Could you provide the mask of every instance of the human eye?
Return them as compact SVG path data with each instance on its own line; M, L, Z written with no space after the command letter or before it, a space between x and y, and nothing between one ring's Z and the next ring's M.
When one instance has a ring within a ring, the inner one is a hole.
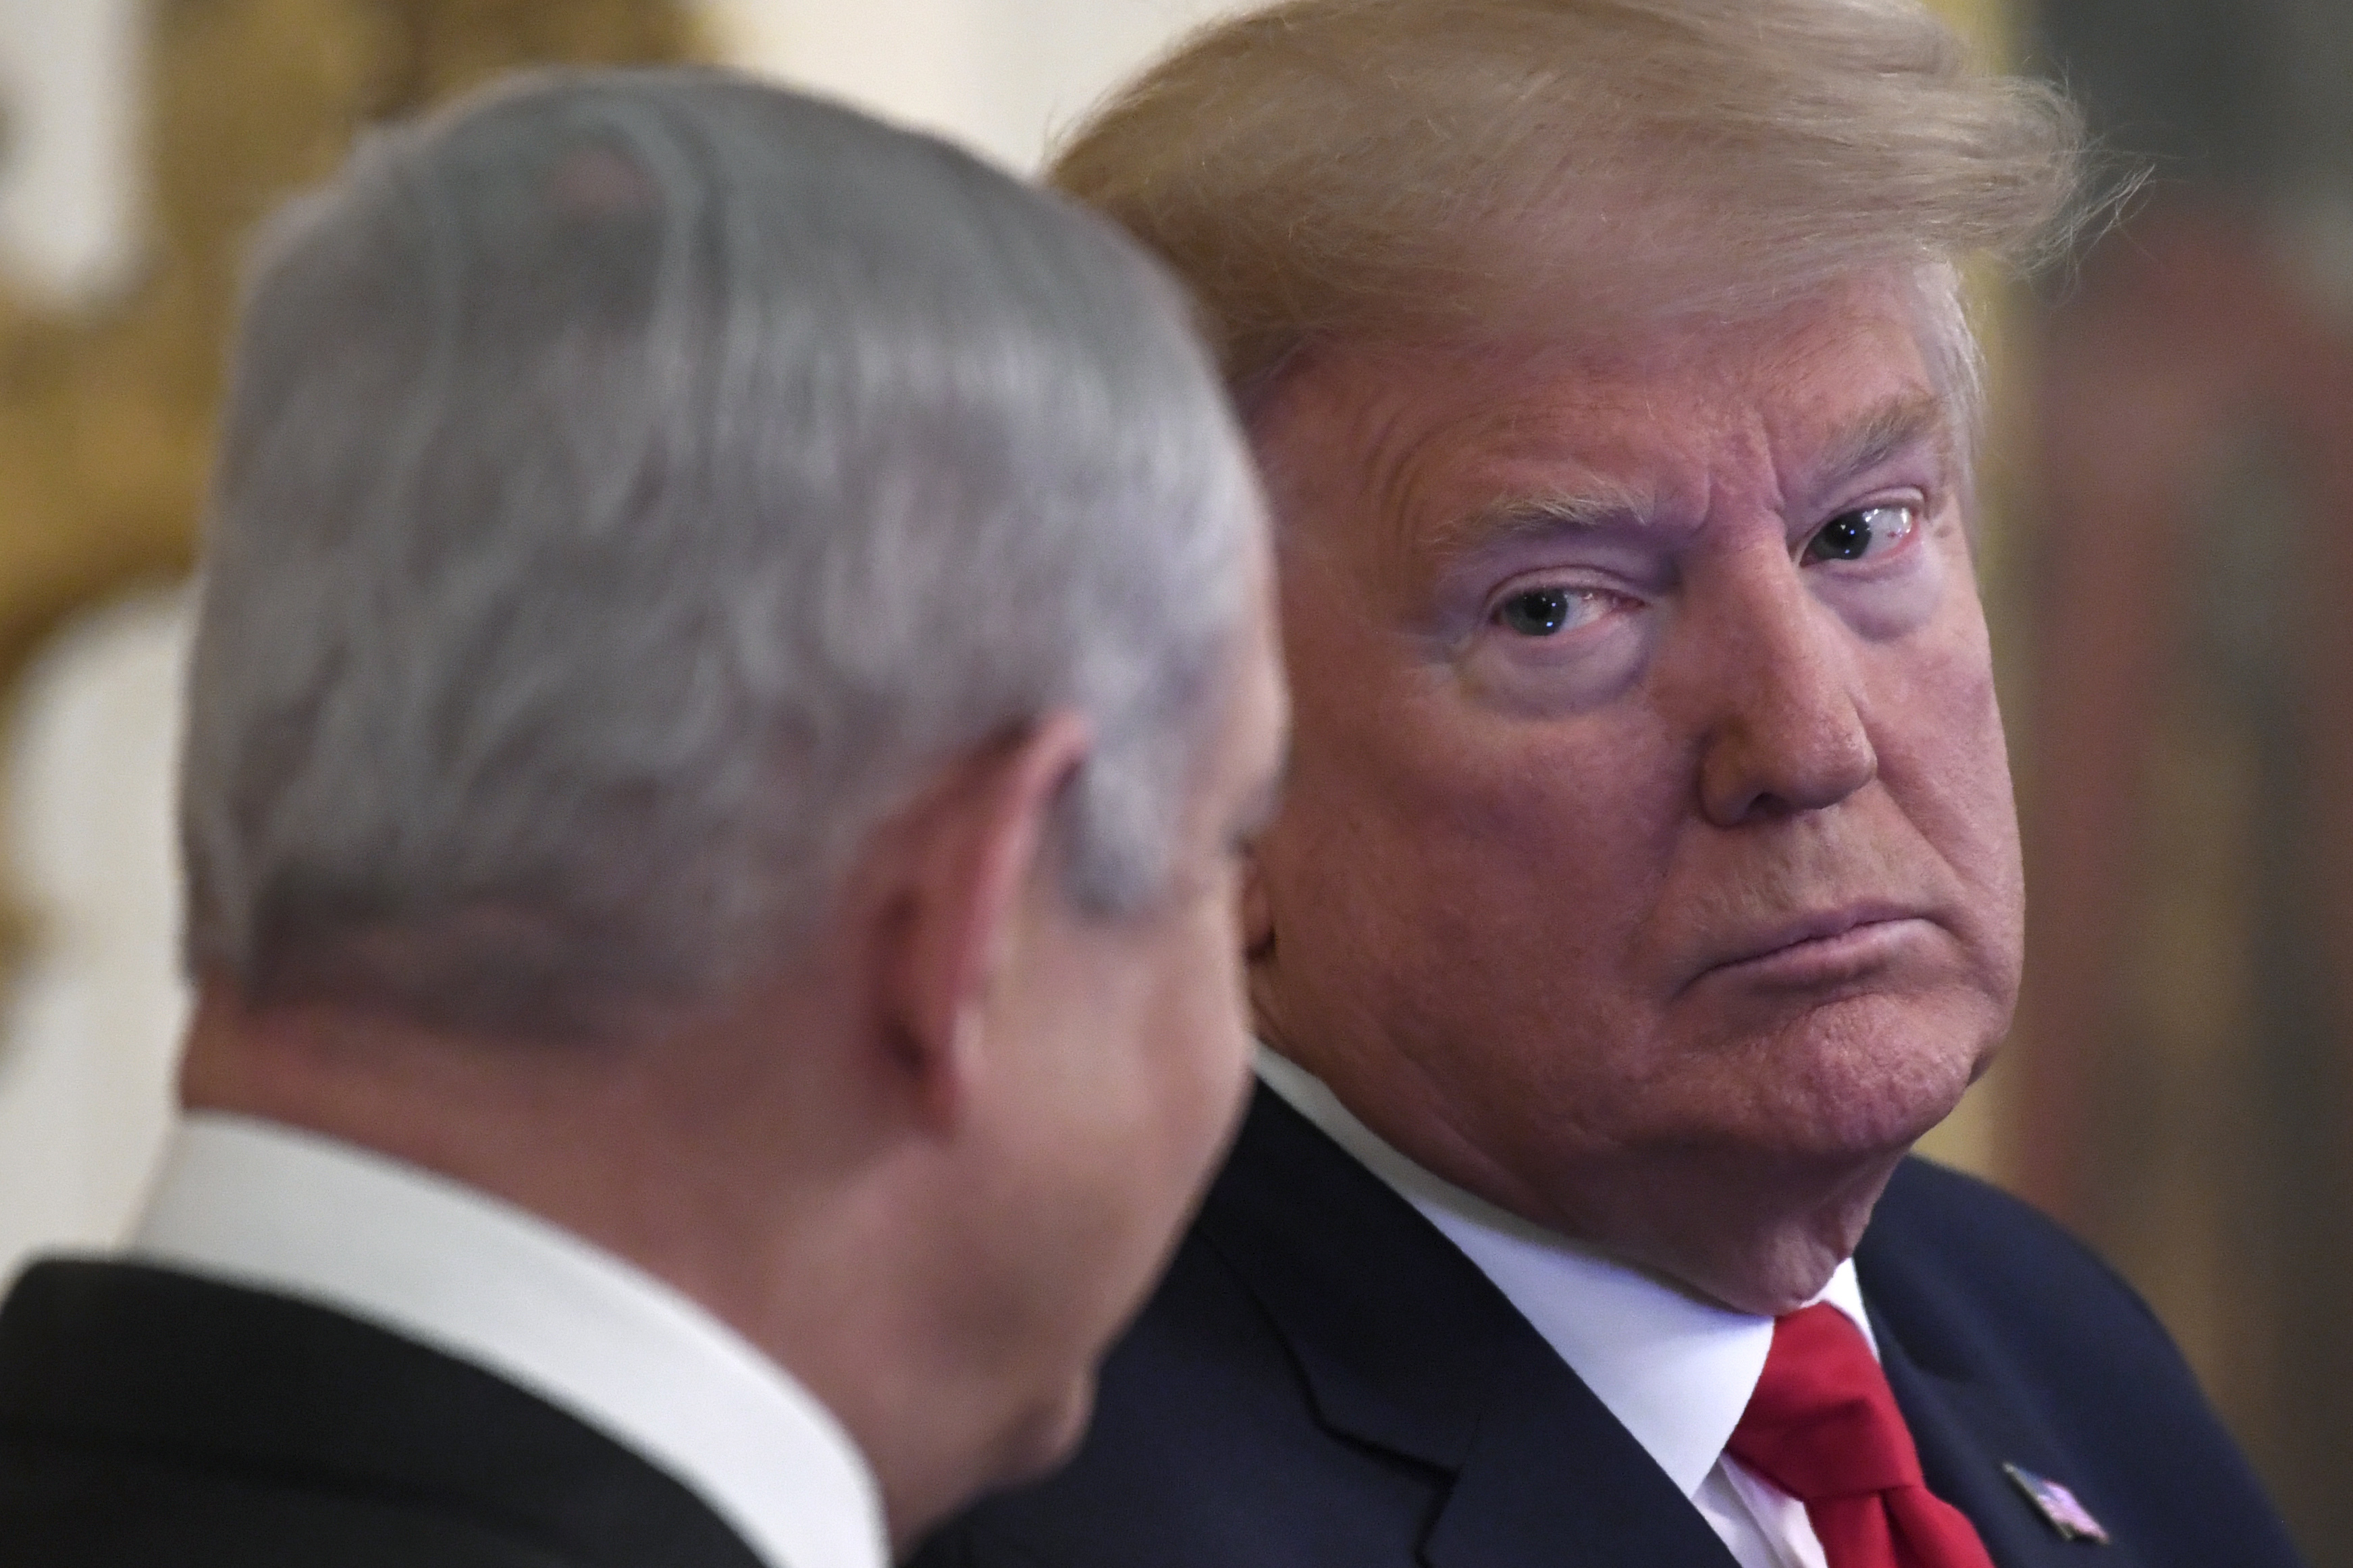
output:
M1481 701L1526 712L1557 712L1588 706L1620 689L1639 666L1648 641L1644 635L1651 596L1640 584L1624 584L1618 574L1588 564L1556 563L1496 583L1487 593L1474 633L1454 647L1461 675Z
M1806 564L1860 562L1875 558L1901 546L1918 531L1919 508L1908 503L1883 502L1843 511L1829 520L1800 548L1800 561Z
M1534 639L1554 638L1589 624L1606 615L1618 600L1616 595L1569 585L1551 585L1519 589L1502 599L1492 614L1492 622L1515 636Z

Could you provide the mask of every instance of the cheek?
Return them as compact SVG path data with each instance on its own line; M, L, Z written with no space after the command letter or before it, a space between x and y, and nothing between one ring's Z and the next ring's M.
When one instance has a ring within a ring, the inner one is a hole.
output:
M1654 728L1629 710L1535 720L1462 705L1443 676L1431 676L1420 689L1365 710L1355 723L1331 724L1303 740L1286 810L1262 853L1284 983L1317 1016L1315 1023L1435 1044L1543 1017L1590 1016L1625 986L1637 962L1645 889L1657 888L1689 790Z
M1019 1426L1004 1445L1001 1458L993 1468L991 1486L1016 1485L1041 1479L1071 1458L1083 1439L1092 1415L1095 1392L1092 1374L1075 1378L1055 1396L1042 1400L1024 1413Z
M1252 1047L1240 973L1240 938L1230 877L1219 876L1215 891L1170 914L1140 951L1124 954L1132 982L1092 1022L1095 1048L1108 1069L1088 1106L1096 1132L1089 1163L1099 1197L1120 1212L1114 1223L1127 1241L1112 1250L1157 1255L1166 1236L1205 1184L1240 1116L1250 1086Z
M1005 1237L1010 1259L999 1268L1018 1300L994 1331L1001 1350L1022 1359L1034 1387L1061 1399L1142 1301L1238 1120L1249 1081L1250 1044L1240 1001L1236 927L1226 899L1219 908L1173 911L1145 931L1115 924L1078 942L1034 977L1028 1026L1054 1041L1020 1081L1001 1087L1018 1146L1006 1184L977 1208L975 1230L993 1228Z
M1499 717L1531 721L1570 719L1589 714L1623 699L1639 684L1657 649L1662 617L1653 608L1622 607L1602 611L1594 622L1549 639L1516 637L1496 628L1482 626L1458 662L1456 675L1464 702Z
M1958 518L1948 514L1930 525L1935 531L1917 542L1899 569L1881 574L1842 579L1828 568L1816 568L1817 590L1824 602L1865 646L1884 647L1920 635L1942 621L1958 600L1974 606L1976 598L1965 533Z
M1147 1057L1138 1078L1146 1084L1166 1130L1175 1186L1187 1190L1198 1182L1237 1121L1250 1081L1251 1041L1240 962L1241 937L1230 879L1220 879L1221 892L1197 909L1138 1021Z
M1008 1094L1022 1102L1013 1113L1035 1120L1029 1142L1037 1183L1054 1191L1045 1201L1068 1218L1071 1254L1111 1258L1159 1243L1154 1229L1190 1200L1229 1130L1247 1087L1250 1047L1240 990L1239 942L1229 878L1219 878L1216 895L1197 895L1141 924L1115 921L1090 930L1031 977L1032 1004L1022 1025L1053 1044L1037 1052L1036 1066Z
M1960 937L1977 952L1989 991L2014 994L2022 943L2023 876L2013 790L1983 617L1973 595L1964 595L1917 639L1911 658L1893 661L1876 684L1874 741L1880 754L1882 781L1913 826L1944 864L1959 890Z

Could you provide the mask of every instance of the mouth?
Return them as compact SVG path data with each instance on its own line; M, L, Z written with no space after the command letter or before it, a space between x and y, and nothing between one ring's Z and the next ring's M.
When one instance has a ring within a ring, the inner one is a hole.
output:
M1733 952L1700 971L1694 983L1719 978L1738 984L1792 989L1814 989L1863 979L1903 956L1906 951L1933 934L1933 922L1918 910L1869 901L1804 914L1739 941Z

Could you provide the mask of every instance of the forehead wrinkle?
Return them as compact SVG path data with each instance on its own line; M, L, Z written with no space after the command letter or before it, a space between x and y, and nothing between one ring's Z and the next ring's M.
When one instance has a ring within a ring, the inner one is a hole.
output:
M1459 451L1490 449L1521 425L1519 411L1508 403L1480 402L1468 412L1414 428L1409 418L1419 405L1414 396L1403 395L1391 398L1377 423L1367 427L1366 444L1367 499L1385 526L1387 554L1398 563L1427 552L1431 535L1422 515L1436 467L1436 483L1443 487L1446 455Z
M1407 426L1416 401L1393 390L1365 410L1357 447L1365 456L1364 500L1387 535L1385 542L1392 547L1410 534L1411 499L1414 493L1418 458L1443 436L1445 427L1413 432Z
M1546 345L1531 357L1550 371L1515 374L1471 408L1422 432L1396 454L1391 512L1399 556L1444 564L1518 542L1594 532L1604 528L1652 526L1663 505L1655 472L1632 482L1612 473L1607 458L1597 464L1590 439L1597 426L1606 438L1617 436L1630 420L1639 427L1659 423L1658 389L1648 376L1627 387L1605 370L1597 374L1581 346L1562 367L1562 345ZM1465 454L1477 465L1493 462L1564 470L1560 479L1496 484L1469 507L1445 460ZM1438 455L1436 485L1451 495L1424 496L1433 451Z

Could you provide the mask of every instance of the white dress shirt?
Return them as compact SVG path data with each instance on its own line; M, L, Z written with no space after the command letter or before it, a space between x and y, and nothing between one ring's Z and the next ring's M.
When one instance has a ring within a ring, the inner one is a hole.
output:
M1713 1304L1518 1218L1425 1171L1375 1134L1310 1073L1270 1050L1261 1050L1257 1068L1266 1085L1420 1211L1485 1274L1693 1502L1744 1568L1827 1568L1823 1552L1802 1504L1724 1452L1764 1370L1774 1322ZM1851 1317L1876 1350L1851 1259L1841 1265L1820 1297Z
M790 1375L688 1298L631 1265L527 1213L458 1183L357 1147L262 1121L195 1112L175 1131L147 1211L130 1245L132 1258L320 1304L483 1368L603 1432L693 1490L773 1568L885 1568L888 1552L877 1484L858 1448L828 1411Z

